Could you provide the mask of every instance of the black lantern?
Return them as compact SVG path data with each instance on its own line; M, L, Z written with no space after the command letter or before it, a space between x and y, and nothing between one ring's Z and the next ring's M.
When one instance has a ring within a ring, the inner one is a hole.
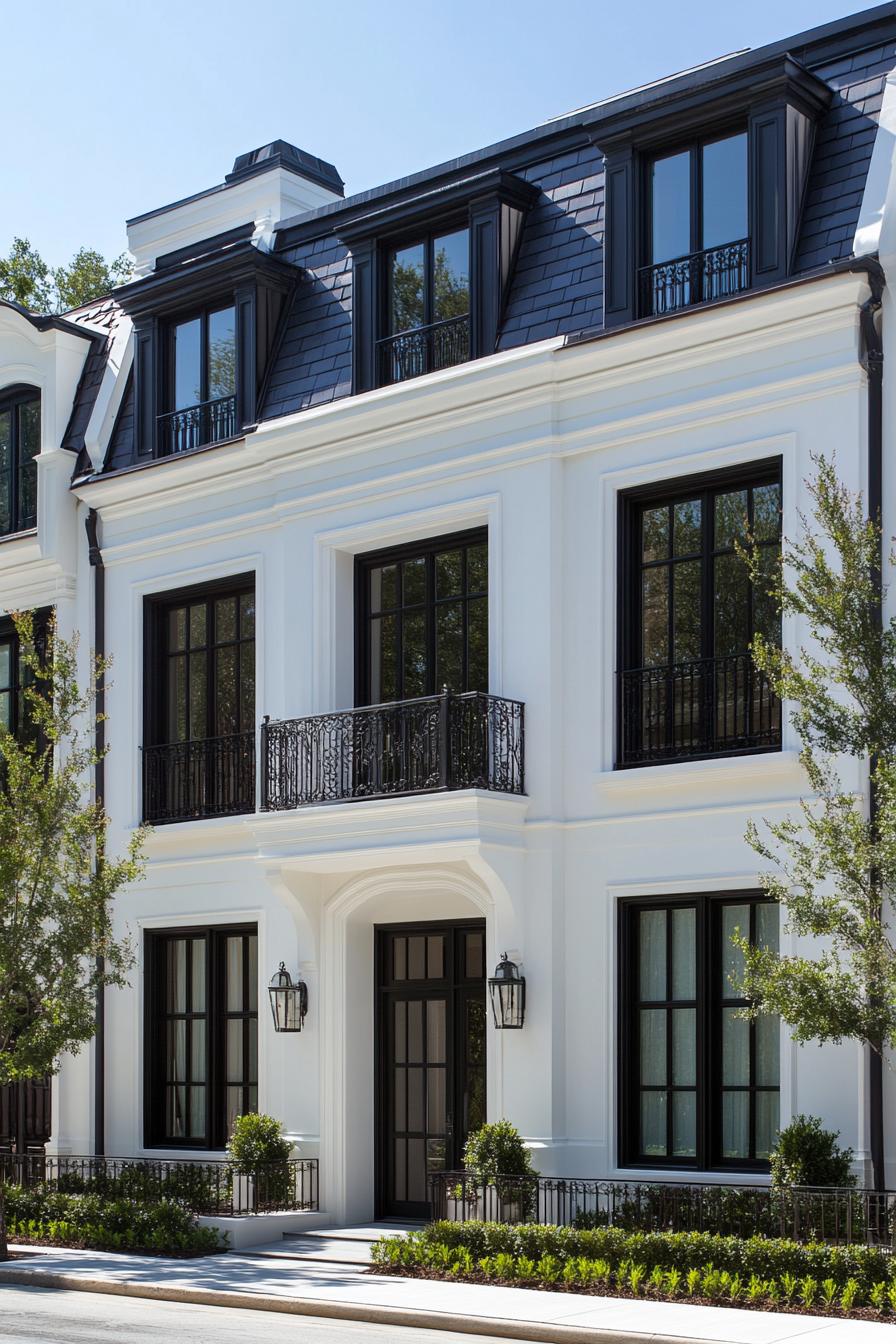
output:
M525 977L521 976L517 965L509 960L505 951L493 977L488 981L495 1026L499 1029L519 1029L523 1027L525 1012Z
M275 1030L279 1032L300 1032L307 1012L308 1002L308 993L306 984L300 979L294 984L282 961L277 973L272 980L269 989L271 1007Z

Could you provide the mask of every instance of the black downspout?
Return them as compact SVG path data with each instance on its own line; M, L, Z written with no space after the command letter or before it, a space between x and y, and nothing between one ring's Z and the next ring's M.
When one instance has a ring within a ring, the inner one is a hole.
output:
M868 517L880 528L880 541L872 578L876 594L874 617L877 630L883 632L882 586L883 561L882 505L883 437L882 396L883 374L883 338L875 319L881 308L881 299L885 278L879 263L870 259L856 263L855 269L866 272L870 295L860 308L862 347L860 361L868 380ZM880 1049L869 1048L869 1141L875 1191L885 1190L884 1114L882 1042ZM870 762L869 813L872 835L876 834L879 801L875 778L877 758L872 756ZM883 918L882 908L878 917Z
M94 1154L99 1156L105 1155L105 990L101 981L105 968L103 957L98 957L96 968L100 984L96 994L94 1050ZM105 658L105 573L102 555L98 540L98 516L95 509L90 508L85 523L88 542L88 558L94 577L94 627L93 650L98 659ZM97 804L101 805L104 797L105 779L104 751L105 747L105 695L104 676L97 677L95 696L95 748L97 756L94 773L94 793Z

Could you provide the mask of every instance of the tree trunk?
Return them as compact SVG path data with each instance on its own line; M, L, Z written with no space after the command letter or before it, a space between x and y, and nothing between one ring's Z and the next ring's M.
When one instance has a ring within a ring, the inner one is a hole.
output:
M6 1220L5 1191L5 1173L2 1162L0 1162L0 1261L5 1261L8 1257L7 1231Z

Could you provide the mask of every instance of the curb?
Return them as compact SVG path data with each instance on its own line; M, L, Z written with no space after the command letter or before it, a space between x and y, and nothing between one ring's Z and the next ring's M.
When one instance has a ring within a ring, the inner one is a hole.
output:
M28 1287L39 1286L107 1295L311 1316L322 1318L438 1330L531 1342L535 1344L719 1344L690 1336L649 1333L452 1314L418 1309L342 1303L304 1298L282 1298L219 1290L205 1290L94 1279L52 1271L4 1269L0 1273L0 1287L5 1282Z

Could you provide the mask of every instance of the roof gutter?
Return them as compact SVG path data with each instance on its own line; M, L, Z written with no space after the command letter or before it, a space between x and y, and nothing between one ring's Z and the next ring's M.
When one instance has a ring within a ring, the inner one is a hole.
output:
M94 1154L99 1156L105 1155L105 989L104 985L105 963L103 956L97 956L96 966L98 982L95 1007L94 1064ZM98 514L94 508L90 508L85 522L88 544L88 556L94 579L94 620L93 645L95 657L101 660L105 658L105 569L98 538ZM101 673L96 678L95 703L95 739L94 794L97 805L102 806L105 788L105 676Z
M883 349L882 333L876 319L882 308L882 292L886 282L883 270L876 258L856 258L851 269L867 274L870 295L860 308L861 365L867 376L868 459L867 464L868 518L880 528L882 519L883 419L882 415ZM869 1142L874 1188L879 1191L886 1188L884 1138L883 1058L881 1050L868 1048ZM875 594L873 615L876 631L883 633L883 534L879 529L877 553L871 576ZM872 837L876 836L878 828L879 796L876 780L877 756L872 754L869 763L869 815ZM884 917L880 908L878 918Z

